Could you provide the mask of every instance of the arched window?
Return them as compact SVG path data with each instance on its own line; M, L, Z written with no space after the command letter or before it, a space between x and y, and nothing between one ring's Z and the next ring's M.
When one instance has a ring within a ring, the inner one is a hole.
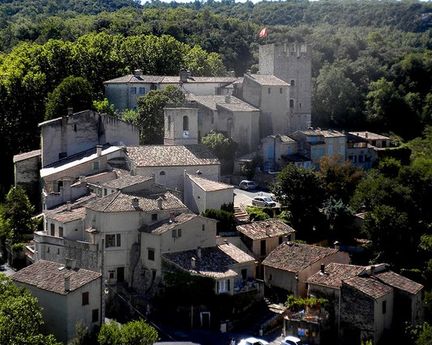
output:
M166 175L165 171L161 171L160 174L160 176L165 176Z
M183 130L189 130L189 121L188 116L183 116Z

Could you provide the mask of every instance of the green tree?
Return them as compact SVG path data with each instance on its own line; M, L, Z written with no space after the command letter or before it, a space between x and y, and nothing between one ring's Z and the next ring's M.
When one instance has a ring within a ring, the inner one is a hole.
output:
M102 99L104 100L94 100L92 104L94 109L98 112L101 113L107 114L111 116L115 116L115 112L114 105L109 103L108 99L106 98Z
M191 72L193 76L223 76L226 72L225 68L219 55L215 53L209 53L202 49L199 45L196 45L186 53L184 57L184 67Z
M201 139L201 143L209 148L219 159L224 160L233 160L235 155L236 150L238 145L232 139L227 137L224 133L218 132L212 130L212 131L205 136Z
M39 306L35 297L31 296L29 292L25 289L16 287L12 281L4 275L0 274L0 306L0 344L18 344L29 345L33 344L40 345L60 345L52 335L46 336L42 334L43 322L41 309Z
M143 320L135 320L127 323L123 325L121 325L116 322L107 323L103 324L98 336L98 341L100 345L151 345L158 340L158 335L157 331Z
M273 188L274 192L282 206L286 207L292 213L292 225L298 232L299 237L305 239L312 236L312 231L318 228L322 223L322 217L320 209L325 199L325 191L321 180L316 173L311 170L297 167L293 164L289 164L278 174L276 183Z
M432 326L428 323L425 322L423 325L418 338L416 341L416 345L428 345L432 344Z
M140 130L140 144L159 144L163 143L164 112L163 108L168 105L173 106L181 105L185 99L183 92L174 86L169 86L162 90L153 90L144 96L139 98L138 99L138 115L137 124Z
M22 234L31 234L36 228L34 220L32 218L34 212L34 208L31 204L24 190L19 186L15 187L12 187L7 194L1 217L4 221L5 233L13 243L19 242L22 238Z
M70 107L76 112L92 108L93 93L91 84L84 78L80 77L69 76L62 81L48 96L46 108L45 119L47 120L65 115L67 114L67 108Z

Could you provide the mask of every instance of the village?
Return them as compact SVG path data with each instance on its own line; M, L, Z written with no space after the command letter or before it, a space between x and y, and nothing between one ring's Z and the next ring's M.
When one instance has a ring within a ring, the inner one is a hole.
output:
M190 338L194 330L206 332L205 344L265 344L264 339L274 344L359 344L364 340L376 345L388 334L407 324L418 325L423 319L423 285L396 272L385 262L361 265L353 264L352 257L361 253L367 240L345 243L343 237L331 242L297 240L298 230L283 220L283 197L271 191L279 171L290 165L315 171L326 158L367 171L383 158L402 151L390 137L369 131L346 131L311 127L312 53L308 44L280 43L259 45L259 69L257 73L246 72L243 77L195 77L183 69L178 76L143 75L141 70L104 82L105 96L116 110L136 109L138 99L152 90L163 90L171 85L185 94L184 104L166 106L163 110L163 145L140 145L140 133L137 127L118 118L91 110L58 114L57 118L39 123L41 149L16 155L13 159L15 184L25 189L38 209L42 227L28 237L25 247L18 255L9 249L9 259L18 261L22 268L11 275L15 284L29 289L38 299L48 332L66 344L76 336L76 324L81 323L90 332L111 318L123 322L143 318L156 327L162 340L201 341ZM212 132L222 133L238 145L238 152L231 165L217 157L200 139ZM360 228L366 214L356 213L354 227ZM217 218L224 212L232 214L232 223ZM251 211L266 213L266 220L251 216Z

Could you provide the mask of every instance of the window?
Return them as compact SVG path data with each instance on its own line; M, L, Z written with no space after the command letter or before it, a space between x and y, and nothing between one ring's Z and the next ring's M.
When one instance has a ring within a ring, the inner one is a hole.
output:
M95 162L93 162L93 170L99 170L99 162L97 161Z
M107 234L105 237L105 246L106 248L115 247L120 247L121 245L121 234Z
M82 305L88 305L89 303L89 292L86 292L82 293Z
M148 260L150 261L154 261L155 259L155 252L153 248L149 248L147 249L148 253Z
M55 236L55 226L52 222L50 225L50 234L51 236Z
M163 171L161 171L160 174L160 176L164 176L167 174Z
M382 314L386 314L386 301L383 301L382 304Z
M268 94L272 93L271 92L271 88L268 88Z
M131 87L130 90L130 94L134 95L135 93L136 95L136 87Z
M109 269L108 274L109 279L115 279L115 272L114 270L110 270Z
M78 125L74 124L74 131L77 132L77 126Z
M280 88L280 94L284 93L283 92L283 88Z
M99 321L99 309L93 309L92 312L92 322L94 323Z
M60 192L62 191L63 185L63 181L58 181L57 184L57 191Z
M57 251L57 255L60 255L60 249L58 247Z
M230 281L229 279L227 280L223 280L217 281L217 289L218 293L225 293L230 291Z
M103 190L103 195L106 196L107 194L107 190L105 187Z
M155 213L154 215L153 213L151 217L152 221L157 221L158 219L158 214Z
M183 116L183 130L189 130L189 120L188 116Z
M145 94L145 87L139 87L139 94L141 95Z
M59 227L59 237L63 237L63 227Z
M281 244L283 243L283 236L279 236L279 240L278 238L279 244Z
M47 247L47 253L50 253L50 247Z
M202 231L205 231L205 224L202 224Z
M248 270L246 269L242 269L241 272L242 279L245 280L247 279L247 274Z
M294 108L294 99L290 99L289 104L290 108Z
M295 86L295 80L291 80L290 82L290 86Z
M172 238L176 238L177 237L177 233L175 228L173 231L172 229Z
M364 159L364 156L363 155L359 155L358 157L358 161L359 163L363 163Z
M181 237L182 235L182 229L178 229L177 233L177 237Z

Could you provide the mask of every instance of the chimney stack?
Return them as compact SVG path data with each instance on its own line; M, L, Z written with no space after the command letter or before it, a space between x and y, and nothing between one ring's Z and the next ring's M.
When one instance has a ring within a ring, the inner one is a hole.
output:
M66 269L75 269L75 260L70 258L66 258L65 261L65 265Z
M68 107L67 110L67 115L69 116L73 115L73 107Z
M157 200L158 208L161 209L163 208L163 198L160 196Z
M201 259L202 257L202 251L201 247L197 247L197 255L198 259Z
M133 74L134 74L135 77L139 77L143 75L141 74L143 74L141 69L135 69Z
M191 268L194 269L196 268L196 259L197 258L193 257L191 259Z
M137 208L139 207L139 199L135 197L133 199L132 197L131 204L132 202L132 207L136 209Z
M71 211L71 202L69 201L67 201L66 205L67 211Z
M231 98L230 94L229 94L225 96L225 103L230 103L231 102Z
M321 264L320 268L320 272L323 274L325 274L325 264Z
M64 289L66 292L70 291L70 276L68 273L64 275Z
M102 145L96 145L96 149L97 157L100 157L102 153Z
M334 244L334 248L338 250L340 250L340 245L339 241L335 241Z

